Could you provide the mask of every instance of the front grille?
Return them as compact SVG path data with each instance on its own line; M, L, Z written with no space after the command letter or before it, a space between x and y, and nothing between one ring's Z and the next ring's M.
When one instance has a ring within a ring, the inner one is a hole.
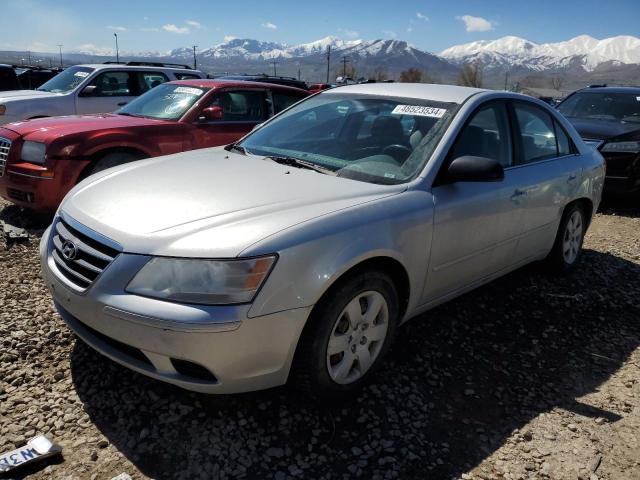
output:
M53 236L53 247L51 254L59 272L66 280L82 290L87 289L113 260L118 255L119 251L72 227L62 219L57 219ZM64 255L65 251L71 250L75 255Z
M4 176L4 173L12 142L6 138L0 137L0 177Z
M34 202L34 194L32 193L26 192L12 188L7 188L7 193L9 197L16 201L32 203Z

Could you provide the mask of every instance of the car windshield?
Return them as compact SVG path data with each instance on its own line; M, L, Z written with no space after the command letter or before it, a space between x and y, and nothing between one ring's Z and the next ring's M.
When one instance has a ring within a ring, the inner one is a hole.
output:
M459 105L414 98L394 98L333 92L320 94L296 105L247 137L238 145L245 153L280 159L294 159L333 173L338 176L374 183L394 184L407 182L420 173L446 129Z
M183 116L202 96L209 89L168 83L157 86L126 105L126 106L116 112L117 114L143 117L166 120L177 120Z
M90 75L94 70L94 68L74 66L66 69L39 87L37 90L55 93L66 93L72 91Z
M567 117L586 119L598 119L622 122L629 122L640 123L640 94L634 93L583 92L572 95L559 105L558 110Z

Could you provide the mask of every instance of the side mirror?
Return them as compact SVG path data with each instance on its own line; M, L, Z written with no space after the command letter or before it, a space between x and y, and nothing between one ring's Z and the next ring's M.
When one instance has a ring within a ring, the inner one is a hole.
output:
M455 159L451 162L447 171L447 179L451 182L494 182L504 180L504 170L501 164L497 160L483 157L471 156L463 156Z
M80 93L80 96L84 97L93 95L96 91L98 86L94 85L89 85L85 87L84 87Z
M222 120L223 118L223 111L222 107L218 106L212 106L203 109L200 118L211 121Z

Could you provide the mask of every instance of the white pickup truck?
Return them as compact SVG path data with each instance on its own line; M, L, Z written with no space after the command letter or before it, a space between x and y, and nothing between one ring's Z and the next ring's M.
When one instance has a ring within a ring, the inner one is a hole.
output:
M118 63L80 65L69 67L35 90L24 90L0 92L0 125L26 119L54 116L93 113L113 112L151 88L167 81L206 78L202 72L188 68L171 64L130 62L126 64Z

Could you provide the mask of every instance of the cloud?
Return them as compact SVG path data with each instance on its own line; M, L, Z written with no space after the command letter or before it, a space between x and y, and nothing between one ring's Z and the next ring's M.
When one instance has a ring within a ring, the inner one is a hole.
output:
M413 27L409 26L409 28L408 26L406 30L407 32L408 33L412 33L413 31Z
M202 24L199 22L192 20L187 20L184 22L188 25L198 29L202 28Z
M416 15L417 18L421 20L428 21L426 22L430 21L429 17L428 17L420 12L417 12Z
M140 28L140 31L145 32L156 32L160 31L160 29L155 27L144 27Z
M128 30L127 28L122 26L117 26L109 25L105 27L110 30L120 31L123 32Z
M276 25L271 22L265 22L264 24L263 22L261 26L264 28L275 30L278 28Z
M394 39L398 37L397 36L396 32L389 30L383 30L383 34L386 36Z
M349 38L357 38L359 35L358 31L352 30L339 28L338 31L340 34L345 36Z
M469 15L465 15L463 16L457 16L456 19L465 22L466 32L480 32L493 30L494 26L494 22L493 22L481 17L477 17Z
M179 27L174 24L167 24L162 26L162 29L166 31L171 33L182 34L188 34L191 30L187 27Z
M223 38L224 42L229 42L236 39L237 37L230 35L225 35Z

